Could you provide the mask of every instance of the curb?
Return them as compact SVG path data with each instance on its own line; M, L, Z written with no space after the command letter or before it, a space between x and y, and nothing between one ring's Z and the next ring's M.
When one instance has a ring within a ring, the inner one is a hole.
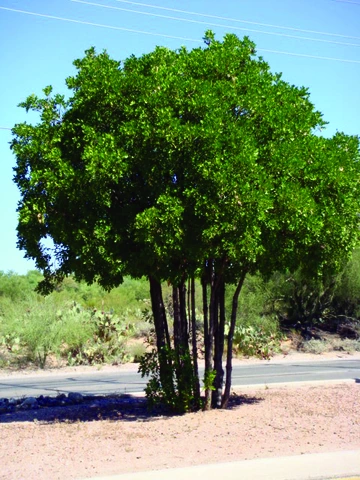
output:
M318 380L300 381L280 382L255 384L235 385L232 386L232 391L237 392L242 389L255 390L268 390L274 388L281 388L279 387L287 388L307 386L320 386L333 385L347 383L351 384L358 383L356 379L335 379L331 380Z
M86 480L169 480L187 480L193 478L211 480L253 480L321 480L339 478L350 480L350 478L359 479L360 471L360 450L327 453L296 455L298 456L264 458L227 463L211 464L185 468L171 469L124 474L120 475L95 477Z

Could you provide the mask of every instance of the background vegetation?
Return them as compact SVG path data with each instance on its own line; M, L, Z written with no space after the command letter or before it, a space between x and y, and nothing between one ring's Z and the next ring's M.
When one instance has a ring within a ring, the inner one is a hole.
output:
M53 293L44 297L35 292L35 288L42 277L38 271L31 271L22 276L12 272L0 272L0 368L33 365L42 368L55 362L70 365L110 363L114 364L129 361L139 361L152 341L154 335L148 283L146 279L133 279L126 277L122 285L106 293L98 284L89 285L77 282L71 277L66 278ZM240 299L234 345L235 352L239 355L269 357L281 349L285 354L290 347L313 353L321 353L331 350L360 351L360 250L356 250L351 260L337 276L322 282L311 279L299 271L292 275L276 273L266 280L259 275L247 276ZM202 312L200 288L197 288L198 296L196 300L200 351L202 347ZM171 287L164 283L164 297L167 309L171 312L172 306ZM233 293L230 287L226 293L226 306L229 313Z

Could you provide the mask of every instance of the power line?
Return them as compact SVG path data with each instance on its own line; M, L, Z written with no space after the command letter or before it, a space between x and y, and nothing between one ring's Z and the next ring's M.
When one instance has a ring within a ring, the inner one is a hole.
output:
M0 9L19 13L62 21L78 24L82 24L97 27L115 30L122 31L166 38L176 39L198 43L202 43L202 40L156 33L139 30L131 29L96 23L60 17L32 12L16 9L0 6ZM336 61L347 63L360 64L360 61L356 60L350 60L332 57L326 57L304 54L298 54L290 52L281 51L264 49L258 48L257 51L264 51L268 53L272 53L293 56L297 56L306 58Z
M114 0L118 2L151 8L179 13L183 13L189 15L193 15L197 16L229 21L267 27L276 28L285 30L316 34L328 36L332 36L360 40L360 37L356 36L351 36L339 34L320 31L303 29L293 27L270 24L250 21L228 17L214 15L195 12L160 6L130 1L131 0ZM333 0L335 1L353 3L357 2L351 2L348 0Z
M12 129L8 127L4 127L0 126L0 130L12 130Z
M347 63L355 63L360 64L360 61L343 59L331 57L321 56L312 55L299 53L288 52L275 50L263 49L257 49L260 51L270 53L280 54L292 56L303 57L315 59L328 60L337 61Z
M181 40L194 42L201 43L202 41L198 39L194 39L185 37L169 35L150 32L139 30L131 29L123 27L118 27L109 25L101 24L79 20L72 19L50 15L37 13L33 12L0 6L0 9L14 12L19 13L46 18L68 22L73 23L86 25L116 30L155 36Z
M360 2L358 2L347 0L335 0L336 2L341 3L347 3L356 5L360 6Z
M321 39L281 33L277 32L272 32L255 29L244 27L239 27L228 25L214 23L198 20L189 19L159 14L124 8L90 2L83 0L70 0L73 2L97 7L128 12L148 16L179 21L184 22L204 25L208 27L210 26L242 31L257 33L274 36L290 38L323 43L347 46L360 47L360 44Z

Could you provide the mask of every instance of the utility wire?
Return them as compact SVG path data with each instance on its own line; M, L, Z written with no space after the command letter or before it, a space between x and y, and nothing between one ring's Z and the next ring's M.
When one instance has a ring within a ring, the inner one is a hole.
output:
M198 20L189 19L178 17L153 13L113 6L90 2L83 0L71 0L72 2L114 10L123 11L142 15L178 21L209 26L256 33L275 36L318 42L330 44L344 45L345 46L360 47L360 44L354 43L349 43L332 40L321 39L281 33L277 32L272 32L255 29L244 27L239 27L228 25L214 23Z
M114 26L79 20L72 19L50 15L38 13L17 9L0 6L0 9L24 14L57 20L73 23L86 25L116 30L155 36L194 42L201 43L201 40L178 36L169 35L150 32Z
M293 27L270 24L250 21L228 17L214 15L195 12L160 6L130 1L131 0L114 0L121 3L122 3L146 7L155 9L187 14L188 15L193 15L203 17L229 21L254 25L281 29L286 30L306 33L310 33L328 36L332 36L360 40L360 37L356 36L351 36L339 34L320 31L303 29ZM347 0L333 0L338 2L357 3Z
M4 127L0 126L0 130L12 130L12 129L8 127Z
M356 5L360 6L360 2L358 2L347 0L335 0L336 2L341 3L347 3Z
M355 63L360 64L360 61L343 59L331 57L323 56L311 55L307 54L297 53L282 51L275 50L261 49L256 49L263 52L279 54L293 56L310 58L314 59L329 60L342 62L349 63Z
M92 26L121 31L136 33L153 36L182 40L191 42L202 43L202 40L184 37L175 36L132 29L90 22L43 14L21 10L0 6L0 9L19 13L62 21L78 24L82 24ZM296 56L308 58L343 62L346 63L360 64L360 61L356 60L350 60L332 57L326 57L304 54L298 54L290 52L265 49L258 48L257 51L264 51L268 53L272 53L292 56Z

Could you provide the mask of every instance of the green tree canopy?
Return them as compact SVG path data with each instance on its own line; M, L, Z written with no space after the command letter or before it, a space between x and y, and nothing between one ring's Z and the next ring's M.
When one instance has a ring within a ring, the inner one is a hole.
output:
M237 300L245 274L256 271L267 275L276 269L303 267L314 273L335 270L358 242L359 182L359 139L340 133L329 139L319 136L318 131L325 123L310 101L308 89L292 86L270 71L269 65L255 53L255 46L249 39L227 34L220 43L207 31L204 48L171 50L160 47L140 57L132 56L122 63L112 60L105 51L97 55L93 48L87 51L84 58L74 62L78 74L65 80L71 92L69 99L53 94L51 87L44 88L45 98L30 96L21 106L39 112L40 122L36 125L20 124L15 126L12 147L17 159L15 181L20 190L18 235L19 245L44 273L43 289L48 290L54 282L73 272L78 280L99 281L106 289L120 284L124 274L149 276L159 350L170 342L161 294L160 280L169 280L174 286L174 303L180 307L174 310L175 347L184 352L188 337L184 290L184 281L195 276L202 277L204 289L205 329L206 370L211 372L214 347L217 390L221 390L223 381L222 362L225 317L223 292L227 283L238 283L233 303L232 327L236 317ZM54 253L50 254L43 243L48 236L54 243ZM231 347L232 331L230 327L229 339L228 378L231 374Z

